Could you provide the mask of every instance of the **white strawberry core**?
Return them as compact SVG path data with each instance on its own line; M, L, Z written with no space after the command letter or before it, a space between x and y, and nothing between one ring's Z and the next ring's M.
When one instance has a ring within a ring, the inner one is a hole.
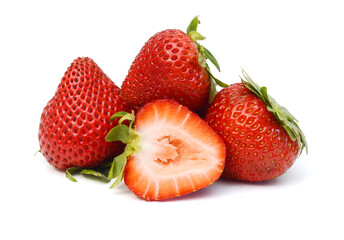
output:
M137 132L140 137L139 146L140 144L140 152L135 154L135 157L138 165L147 172L151 172L153 177L155 175L165 176L178 175L189 171L195 173L199 171L200 175L209 165L214 165L215 169L218 161L214 161L212 155L208 154L214 151L213 149L209 149L209 146L199 141L180 128L176 128L175 126L167 126L169 125L162 126L152 125L152 128L147 128L142 132Z
M171 137L165 137L157 140L157 143L156 143L160 151L159 150L156 154L156 161L160 161L164 163L167 163L174 160L178 159L179 155L178 156L176 145L175 147L172 143Z

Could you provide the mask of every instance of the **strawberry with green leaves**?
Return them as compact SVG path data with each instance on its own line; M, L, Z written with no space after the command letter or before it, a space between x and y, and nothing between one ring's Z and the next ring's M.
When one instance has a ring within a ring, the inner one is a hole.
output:
M66 72L59 85L53 97L44 108L40 121L38 139L39 137L40 150L49 163L53 166L60 169L68 169L71 171L84 168L92 168L98 166L105 161L110 159L122 152L123 146L118 142L106 142L105 137L110 129L116 126L117 122L110 123L110 118L115 112L127 110L126 106L120 99L119 94L120 90L91 58L76 58ZM92 174L91 170L83 170L87 174Z
M206 122L221 136L227 147L227 154L223 177L253 182L263 181L275 178L286 172L293 164L304 148L307 150L307 144L305 136L298 125L295 117L285 108L279 105L267 92L266 87L261 87L252 81L252 79L243 71L244 78L241 83L233 84L219 92L207 111L205 118Z
M108 179L117 178L111 187L115 187L123 179L128 188L139 197L148 200L164 200L182 196L208 186L219 178L223 170L226 153L225 145L219 136L197 115L175 101L165 99L150 102L141 108L136 115L123 112L116 113L111 120L120 118L119 125L115 127L108 133L106 140L110 142L120 141L126 144L124 152L115 158L109 171ZM122 123L130 121L128 126Z
M173 99L189 108L191 110L198 113L202 111L214 97L216 92L215 88L216 84L225 87L227 86L212 75L206 60L209 59L216 67L220 71L219 65L214 56L203 46L196 41L206 39L196 30L199 23L198 16L191 21L186 33L180 30L174 29L165 30L154 35L147 41L133 62L121 88L121 97L135 109L138 109L150 101L160 99Z

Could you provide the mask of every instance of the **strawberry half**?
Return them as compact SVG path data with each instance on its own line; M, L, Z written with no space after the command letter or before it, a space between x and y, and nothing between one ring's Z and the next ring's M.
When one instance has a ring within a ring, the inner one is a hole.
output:
M275 178L281 175L289 169L305 147L307 151L307 144L305 136L299 127L296 118L285 108L279 105L272 97L268 95L266 87L261 87L252 81L252 79L243 71L244 78L241 83L233 84L219 92L207 111L205 118L206 122L221 136L227 147L227 154L225 168L223 174L224 177L253 182L263 181Z
M191 22L185 34L182 30L170 29L159 32L150 38L145 44L133 62L121 88L121 97L133 107L133 109L141 107L152 100L163 99L172 99L187 107L194 112L200 113L213 99L215 95L215 84L225 87L228 86L217 79L212 75L206 60L209 59L216 67L220 71L219 64L212 54L205 47L196 42L206 38L196 31L199 23L198 17L195 17Z
M105 137L110 129L116 126L116 122L110 123L110 118L115 112L126 110L125 104L120 100L119 95L120 90L91 58L76 58L66 72L61 81L53 97L45 107L41 116L38 135L41 152L50 164L55 167L61 169L65 169L74 167L79 168L92 168L97 166L106 160L112 159L124 149L119 142L110 143L105 141Z
M130 129L135 117L131 114L119 113L113 117L121 117L120 125L111 130L107 137L107 141L113 141L120 140L127 144L124 153L115 159L109 174L110 178L117 177L116 181L113 186L117 185L123 178L125 183L131 191L140 197L149 200L160 200L169 199L187 194L208 186L219 178L223 170L226 151L224 143L221 139L199 116L192 112L186 107L172 100L157 100L147 104L139 110L135 118L135 130ZM124 120L130 120L129 127L121 124Z

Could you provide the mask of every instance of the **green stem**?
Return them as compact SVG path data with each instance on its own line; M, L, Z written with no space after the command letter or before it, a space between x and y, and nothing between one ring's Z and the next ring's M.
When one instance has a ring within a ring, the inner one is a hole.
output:
M197 16L192 19L192 20L187 28L187 33L190 37L196 44L198 48L199 53L199 57L198 59L199 63L202 67L206 69L209 75L211 83L211 87L209 97L209 103L211 103L214 98L216 94L216 86L224 87L228 87L229 85L221 81L212 74L208 65L206 62L207 59L209 59L211 63L215 66L218 71L220 72L220 66L218 62L214 56L208 49L201 45L196 41L200 40L204 40L206 38L198 32L197 31L198 25L200 22L198 18L198 16Z

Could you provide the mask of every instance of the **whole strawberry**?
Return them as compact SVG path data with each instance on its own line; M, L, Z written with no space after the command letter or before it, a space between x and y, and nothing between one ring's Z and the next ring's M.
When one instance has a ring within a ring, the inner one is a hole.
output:
M141 107L152 100L163 99L172 99L186 106L191 110L195 112L201 112L207 105L209 100L211 101L215 95L215 83L224 87L227 85L214 78L205 59L208 59L220 70L219 64L210 52L195 41L206 39L201 34L197 32L197 28L199 21L197 16L191 22L186 33L180 30L171 29L160 32L151 37L145 44L133 62L121 88L121 95L123 99L136 109Z
M225 167L222 176L229 178L253 182L263 181L275 178L281 175L289 169L305 147L307 148L306 138L299 127L295 118L287 109L279 105L272 97L268 95L266 87L260 87L243 71L244 80L240 83L233 84L219 92L207 111L205 118L206 122L221 136L227 147L227 154Z
M119 98L120 89L108 78L92 59L87 58L77 58L71 65L66 72L59 85L54 96L47 104L42 113L39 128L39 138L40 150L49 163L55 167L61 169L66 169L71 167L90 168L97 166L104 161L108 159L112 159L115 155L119 154L122 147L119 142L114 142L110 143L105 141L105 137L108 131L117 124L114 122L110 123L110 117L115 113L119 111L126 110L125 106Z

